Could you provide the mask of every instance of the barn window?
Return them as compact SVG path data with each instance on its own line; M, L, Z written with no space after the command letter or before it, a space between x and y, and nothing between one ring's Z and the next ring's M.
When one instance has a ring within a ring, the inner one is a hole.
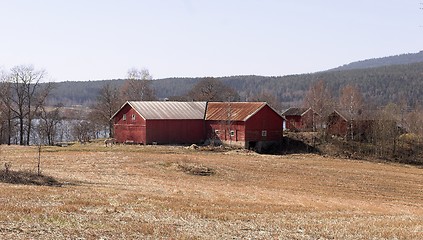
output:
M126 114L123 114L123 119L122 117L123 121L126 121Z
M219 135L219 130L215 130L214 133L215 131L215 135Z
M134 114L132 114L132 121L135 121L136 117L136 115Z
M262 137L266 137L267 135L267 130L263 130L262 133Z
M233 130L230 131L230 135L231 137L235 136L235 131Z

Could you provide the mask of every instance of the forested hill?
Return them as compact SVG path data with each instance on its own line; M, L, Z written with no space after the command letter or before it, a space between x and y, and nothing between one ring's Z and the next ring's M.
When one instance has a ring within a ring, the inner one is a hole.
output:
M369 59L350 63L330 70L329 71L345 70L362 69L380 67L384 66L397 65L402 65L407 64L418 63L423 62L423 51L421 51L417 53L412 53L404 54L393 56L378 58Z
M242 100L253 100L256 95L263 93L274 95L284 106L296 106L301 104L304 96L309 88L310 84L317 80L324 80L330 88L335 97L339 95L339 91L344 85L351 84L358 86L361 90L367 101L376 105L384 105L390 102L397 102L404 100L408 101L409 105L414 105L420 101L421 104L423 93L423 63L415 63L413 64L397 65L365 69L322 72L310 74L306 74L277 77L251 76L235 76L218 78L224 83L238 91ZM95 101L99 89L106 83L111 83L115 85L121 85L124 80L104 80L102 81L72 82L62 82L57 84L50 101L51 104L62 103L66 105L83 105L87 106ZM194 84L203 78L168 78L151 81L156 93L159 98L169 98L175 96L183 96L192 88Z

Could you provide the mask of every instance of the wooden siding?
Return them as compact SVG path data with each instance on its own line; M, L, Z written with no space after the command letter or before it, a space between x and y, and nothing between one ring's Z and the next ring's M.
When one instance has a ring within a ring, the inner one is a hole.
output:
M146 120L143 119L130 105L126 105L115 115L114 120L115 138L117 142L122 143L128 142L135 143L146 143ZM123 119L124 113L126 116L126 120ZM135 120L132 119L132 115L135 115Z
M267 105L257 112L257 113L247 120L246 125L246 134L245 141L281 141L283 132L283 118ZM262 131L266 131L266 136L262 136Z
M287 115L285 116L286 120L286 129L293 130L298 130L302 131L311 130L313 129L313 112L314 111L310 110L301 115ZM317 119L316 113L315 115L315 119Z
M249 111L252 113L246 114L246 120L230 121L230 127L228 121L217 119L218 120L192 119L145 119L142 117L143 113L135 110L130 104L126 104L115 114L114 119L115 135L117 142L123 143L128 142L146 144L156 143L161 144L182 144L201 143L207 139L216 140L223 142L241 146L248 146L248 142L261 142L280 141L282 138L283 118L270 107L265 104L251 104L243 103L247 106L256 106L255 112ZM125 113L126 120L122 119ZM265 131L266 135L262 135L263 131ZM240 104L238 107L243 110ZM233 131L233 135L231 137L231 131ZM131 118L134 114L135 119ZM240 113L245 113L241 110Z
M218 140L222 142L242 146L248 146L248 142L259 142L280 141L282 140L283 124L283 118L272 109L266 105L253 115L246 121L234 121L230 122L230 128L227 121L211 120L207 120L206 123L207 137L212 140ZM230 136L230 130L234 131L234 136ZM262 131L266 131L266 136L262 136ZM217 129L218 134L215 133Z
M149 144L153 143L153 142L161 144L181 144L200 143L205 140L204 120L198 120L194 119L192 120L147 120L147 134L146 143Z

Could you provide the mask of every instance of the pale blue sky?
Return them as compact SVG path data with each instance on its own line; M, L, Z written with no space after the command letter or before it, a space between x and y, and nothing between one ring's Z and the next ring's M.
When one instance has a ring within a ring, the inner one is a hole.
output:
M421 0L239 0L0 0L0 67L7 69L19 64L32 64L37 68L45 68L54 81L124 78L128 69L133 67L149 69L154 78L246 75L250 74L272 76L313 72L332 68L353 61L419 51L423 49L423 14Z

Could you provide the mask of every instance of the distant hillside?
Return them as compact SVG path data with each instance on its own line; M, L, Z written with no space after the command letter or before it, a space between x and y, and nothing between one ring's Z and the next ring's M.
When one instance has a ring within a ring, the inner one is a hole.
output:
M407 64L418 63L423 62L423 51L421 51L417 53L412 53L404 54L393 56L378 58L369 59L350 63L330 70L329 71L347 70L360 69L374 68L378 67L394 65L402 65Z
M283 106L297 106L301 104L306 93L310 85L315 81L321 79L325 81L332 91L333 96L338 96L341 88L348 84L353 84L359 87L369 104L380 105L385 105L390 102L398 102L403 100L407 101L410 105L422 104L423 88L423 63L414 63L416 64L396 65L365 69L334 71L278 77L250 76L239 76L223 77L219 79L229 86L237 90L243 101L253 99L254 96L263 92L274 95ZM125 81L121 80L104 80L102 81L72 82L66 82L56 83L56 87L50 100L50 104L54 104L61 103L67 106L76 105L81 105L88 106L95 101L99 89L107 82L119 86ZM153 86L159 98L166 98L185 95L200 78L169 78L153 80Z

